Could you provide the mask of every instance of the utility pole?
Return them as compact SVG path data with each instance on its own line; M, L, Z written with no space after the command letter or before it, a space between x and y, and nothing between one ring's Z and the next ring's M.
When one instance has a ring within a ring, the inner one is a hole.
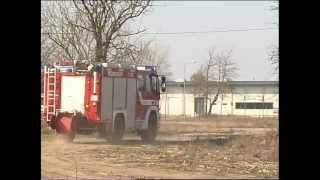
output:
M208 62L207 67L206 71L207 69L206 74L206 111L205 112L207 116L208 114L208 110L207 107L208 109L207 103L208 105L208 101L209 97L208 99L209 87L209 75L210 67L215 65L210 63L209 63Z
M208 85L209 81L208 83L209 76L208 78L209 74L209 70L210 66L209 63L207 67L206 78L206 106L205 110L206 108L205 113L207 117L208 112L207 108L208 106L207 107L208 101L208 93L209 83Z
M186 82L185 77L186 63L184 65L184 78L183 93L183 108L184 120L186 120L186 114L185 99L185 88Z
M231 96L232 94L231 101L231 115L233 115L233 108L234 104L233 99L233 91L231 86Z
M165 92L165 113L164 117L165 115L164 120L166 120L166 115L167 117L166 113L167 115L167 92Z

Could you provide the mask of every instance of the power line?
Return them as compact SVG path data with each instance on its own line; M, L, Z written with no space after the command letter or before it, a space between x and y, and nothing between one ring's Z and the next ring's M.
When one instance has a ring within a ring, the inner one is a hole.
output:
M155 32L145 33L141 33L139 34L152 35L172 35L189 34L203 34L212 33L229 32L241 32L252 31L269 30L275 30L278 28L250 28L246 29L238 29L220 30L202 31L179 32ZM71 33L55 33L43 32L40 34L73 34Z
M143 34L155 34L159 35L164 34L164 35L177 34L198 34L211 33L228 32L235 32L250 31L267 30L274 30L277 28L251 28L249 29L235 29L223 30L219 30L203 31L186 32L162 32L146 33L140 33Z

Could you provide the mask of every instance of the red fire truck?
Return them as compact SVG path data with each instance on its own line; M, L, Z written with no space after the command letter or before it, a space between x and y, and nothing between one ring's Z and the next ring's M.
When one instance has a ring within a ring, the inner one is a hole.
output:
M160 79L154 66L140 66L134 65L126 66L118 64L103 63L85 67L88 69L79 69L77 65L66 66L67 65L50 68L45 67L43 81L43 93L42 120L48 123L57 133L65 135L69 141L73 141L76 134L90 134L96 132L101 136L105 137L108 141L118 141L122 139L124 133L128 131L134 131L138 133L144 142L152 142L156 137L160 118L159 109L160 89L165 92L165 78L163 75Z

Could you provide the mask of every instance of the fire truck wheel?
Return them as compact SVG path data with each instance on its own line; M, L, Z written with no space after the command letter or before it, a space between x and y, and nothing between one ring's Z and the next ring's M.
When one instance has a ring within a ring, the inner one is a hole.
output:
M66 135L66 141L71 143L71 141L72 143L75 137L75 132L73 131L67 134Z
M117 115L114 122L115 122L114 126L114 130L113 132L109 134L108 132L107 136L107 140L114 143L120 142L124 134L125 128L125 121L124 116L119 114L120 115Z
M152 113L149 118L148 129L141 132L141 137L143 142L148 143L154 142L155 139L157 134L157 119L155 113Z
M97 138L102 138L106 137L106 133L105 128L106 128L104 124L101 124L97 126Z
M71 126L71 131L69 133L65 134L64 133L64 137L66 141L67 142L71 143L75 139L76 133L76 123L77 125L76 120L73 116Z

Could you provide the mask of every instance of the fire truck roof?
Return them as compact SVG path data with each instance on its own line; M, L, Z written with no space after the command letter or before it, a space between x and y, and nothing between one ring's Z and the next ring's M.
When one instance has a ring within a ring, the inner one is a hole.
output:
M130 65L126 64L110 63L100 63L95 65L96 66L101 66L105 68L111 67L112 68L117 68L130 69L134 69L140 71L152 71L156 72L156 66L150 65ZM72 71L76 68L74 66L70 65L55 65L54 67L62 71ZM77 71L79 70L76 64L77 70Z

